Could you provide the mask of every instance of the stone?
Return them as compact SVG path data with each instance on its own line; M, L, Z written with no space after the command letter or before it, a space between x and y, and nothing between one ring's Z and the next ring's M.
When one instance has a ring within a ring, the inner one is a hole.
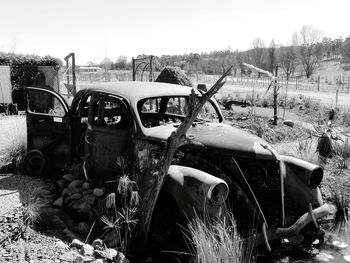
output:
M92 245L94 249L99 249L99 250L103 249L103 241L100 239L96 239L92 242L91 246Z
M87 244L84 244L81 249L81 253L85 256L89 256L93 255L94 251L94 249L91 245Z
M70 247L74 247L78 249L81 249L83 247L84 243L78 239L73 239L70 245Z
M70 188L74 188L79 187L83 184L85 180L83 179L77 179L75 180L74 180L70 183L69 183L68 187Z
M78 178L78 176L76 175L71 174L67 174L62 177L65 181L69 183L74 180Z
M60 179L56 181L56 183L59 189L62 190L67 187L67 183L64 179Z
M54 245L58 248L63 249L67 249L70 247L62 241L56 241L58 242L54 242Z
M110 259L112 259L116 257L118 257L116 256L120 253L118 251L112 248L109 248L105 249L105 251L109 256Z
M107 261L103 259L99 258L101 259L94 259L96 260L92 263L106 263Z
M284 123L282 124L288 125L286 126L293 127L294 126L294 122L291 120L286 120L282 122Z
M79 255L75 258L74 263L84 263L93 262L95 259L93 257L89 257L88 255L88 257L80 255Z
M35 192L38 196L50 195L52 194L51 191L48 190L44 188L38 188L40 189L36 189Z
M77 200L82 198L82 194L80 193L75 193L73 194L69 197L71 201L72 200Z
M53 205L58 207L62 207L63 205L63 197L62 196L60 197L54 201Z
M70 187L66 188L62 191L62 195L69 195L69 196L76 193L80 193L84 190L83 189L79 187L73 188L68 188Z
M94 188L93 192L96 197L100 197L104 196L105 192L105 189L101 188Z
M119 252L114 262L119 263L129 263L129 260L125 257L123 253Z
M117 241L112 231L110 231L110 232L106 234L103 240L107 247L116 247L117 245Z
M80 206L80 205L84 202L80 199L76 200L72 200L66 205L69 207L75 210L78 210Z
M59 258L61 261L70 262L74 262L74 260L80 255L76 252L74 251L70 251L68 252L67 252L61 255Z
M83 201L79 206L79 211L83 213L89 213L91 210L91 205L86 202Z
M88 190L91 189L91 184L89 182L85 181L82 185L82 187L84 190Z
M96 199L96 196L93 194L88 194L90 195L85 195L84 197L84 201L89 204L92 205L93 205Z
M80 222L77 226L73 228L73 232L74 231L78 233L83 235L87 235L88 234L90 230L90 226L85 222Z

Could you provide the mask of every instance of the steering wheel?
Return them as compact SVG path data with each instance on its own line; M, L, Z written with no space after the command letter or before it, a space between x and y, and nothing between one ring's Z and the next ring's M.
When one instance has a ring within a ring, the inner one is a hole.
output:
M142 122L143 126L147 128L156 127L154 126L159 126L159 120L155 119L147 119L143 121Z

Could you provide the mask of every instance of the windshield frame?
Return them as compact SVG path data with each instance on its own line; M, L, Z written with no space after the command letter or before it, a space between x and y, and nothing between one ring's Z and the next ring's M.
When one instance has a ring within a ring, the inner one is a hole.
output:
M137 101L137 113L140 119L142 127L147 129L151 127L146 127L144 123L146 114L150 117L154 116L154 119L158 119L161 123L163 119L167 119L165 117L169 117L181 119L182 122L186 115L180 115L172 113L166 112L168 103L171 98L185 98L186 102L188 102L189 96L187 95L167 95L165 96L159 96L143 98ZM157 105L158 111L154 112L142 112L142 108L147 100L160 100L160 105ZM207 102L213 107L217 116L218 123L224 123L224 118L220 108L218 104L214 98L210 98ZM169 122L162 123L158 125L151 126L155 127L163 125L168 123L171 124L178 122ZM199 119L199 121L211 123L216 123L209 120Z

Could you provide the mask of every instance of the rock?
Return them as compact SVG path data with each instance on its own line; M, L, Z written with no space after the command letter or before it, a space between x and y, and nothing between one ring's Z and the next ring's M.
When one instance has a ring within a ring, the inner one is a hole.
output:
M68 188L70 187L66 188L62 191L62 195L67 195L69 196L76 193L80 193L84 190L83 189L79 187L73 188Z
M88 194L90 195L85 195L84 197L84 201L91 205L93 205L96 199L96 196L93 194Z
M294 122L291 120L286 120L282 122L284 123L282 124L288 125L286 126L293 127L294 126Z
M107 259L111 261L112 260L116 257L117 257L118 253L118 251L114 249L109 249L101 250L95 249L94 253L95 257L97 257Z
M69 183L74 180L78 178L78 176L76 175L71 174L67 174L62 177L65 181Z
M79 206L79 211L86 214L90 212L91 210L91 205L83 201Z
M79 255L75 258L74 263L84 263L93 262L95 259L93 257L89 257L88 255L88 257L80 255Z
M56 241L58 242L54 242L55 246L62 249L67 249L70 247L62 241Z
M74 251L70 251L68 252L67 252L60 256L59 259L62 261L70 262L74 262L74 260L80 255L76 252Z
M106 260L102 259L97 259L93 262L96 263L103 263L108 262Z
M62 196L60 197L54 201L53 205L55 206L62 207L63 203L63 197Z
M73 194L69 197L71 201L72 200L77 200L82 198L82 194L80 193L75 193Z
M112 248L107 248L106 250L105 248L105 252L110 256L110 259L113 259L115 256L116 258L119 253L118 251Z
M72 244L71 242L70 247L74 247L78 249L82 248L84 244L83 242L78 239L73 239Z
M82 248L81 249L81 253L85 256L89 256L93 255L94 251L94 248L92 246L88 244L84 244Z
M125 257L123 253L119 252L116 258L115 262L118 263L129 263L129 260Z
M35 194L39 196L50 195L52 194L51 191L48 190L44 188L39 188L35 190Z
M101 239L97 239L93 241L92 244L93 248L96 249L102 250L103 248L103 241Z
M104 238L103 240L107 247L116 247L117 245L117 241L112 231L108 233L107 233Z
M64 179L60 179L56 181L56 183L59 189L62 190L67 187L67 183Z
M70 188L74 188L79 187L83 184L85 180L83 179L77 179L75 180L74 180L70 183L69 183L68 187Z
M78 233L83 235L87 235L88 234L90 230L90 226L85 222L80 222L77 226L73 228L73 232L74 231Z
M78 210L80 206L83 202L83 201L79 199L77 200L72 200L66 205L69 207L75 210Z
M85 181L82 185L82 187L84 190L88 190L91 189L91 184L89 182Z
M96 197L100 197L104 196L105 192L105 189L101 188L94 188L93 192Z

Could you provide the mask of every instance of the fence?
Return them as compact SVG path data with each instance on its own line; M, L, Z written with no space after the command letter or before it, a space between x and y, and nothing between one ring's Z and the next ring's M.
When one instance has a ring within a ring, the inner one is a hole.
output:
M302 78L291 77L288 82L289 89L312 91L334 92L336 91L349 93L350 87L350 76L343 76L335 77L331 80L327 79L327 77L318 76L316 80L311 79L309 80ZM258 78L256 77L241 76L235 77L231 76L226 78L226 83L230 85L237 85L243 87L248 87L267 88L271 82L269 78L263 77ZM190 77L192 82L199 83L213 83L221 76L217 75L191 74ZM279 77L279 83L282 87L287 85L287 79L284 77Z

